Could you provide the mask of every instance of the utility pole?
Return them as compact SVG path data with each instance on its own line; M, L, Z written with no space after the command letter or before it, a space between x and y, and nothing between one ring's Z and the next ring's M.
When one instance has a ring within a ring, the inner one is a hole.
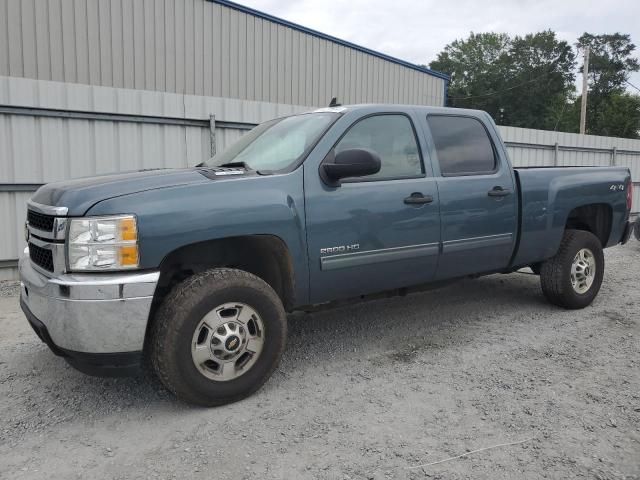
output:
M583 66L583 81L581 103L580 131L581 135L585 133L586 121L587 96L588 90L588 79L589 59L590 49L588 45L583 48L584 61Z

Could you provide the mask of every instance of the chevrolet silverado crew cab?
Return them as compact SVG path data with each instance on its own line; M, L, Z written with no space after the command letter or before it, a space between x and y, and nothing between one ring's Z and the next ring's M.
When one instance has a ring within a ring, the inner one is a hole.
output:
M572 310L589 306L600 289L604 273L603 249L627 241L632 229L629 221L632 183L627 167L513 168L491 116L481 111L411 106L365 105L329 108L273 120L257 126L227 150L197 167L121 173L49 184L40 188L29 201L26 229L28 244L20 261L22 310L38 335L57 354L85 373L118 374L149 365L169 390L188 402L214 406L242 399L257 390L271 375L283 354L287 332L286 312L389 292L404 293L458 278L515 271L527 266L540 276L543 294L553 304Z

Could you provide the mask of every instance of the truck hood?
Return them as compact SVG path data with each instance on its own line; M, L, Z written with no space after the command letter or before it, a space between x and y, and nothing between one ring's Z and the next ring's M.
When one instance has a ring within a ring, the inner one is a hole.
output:
M67 207L69 216L80 216L85 214L87 210L97 203L104 200L149 190L153 190L193 184L198 184L216 181L222 181L248 175L249 172L239 169L204 168L170 169L159 169L135 171L89 177L47 184L38 189L31 200L44 205Z

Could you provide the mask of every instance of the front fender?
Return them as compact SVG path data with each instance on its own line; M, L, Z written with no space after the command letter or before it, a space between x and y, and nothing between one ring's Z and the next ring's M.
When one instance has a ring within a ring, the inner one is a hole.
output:
M168 254L186 245L218 239L249 235L272 235L280 238L286 245L292 258L296 283L296 298L303 300L308 299L308 267L307 263L302 168L290 173L279 175L245 177L201 184L175 187L141 192L101 201L88 210L87 215L104 215L132 213L137 216L139 234L140 264L141 269L157 269Z

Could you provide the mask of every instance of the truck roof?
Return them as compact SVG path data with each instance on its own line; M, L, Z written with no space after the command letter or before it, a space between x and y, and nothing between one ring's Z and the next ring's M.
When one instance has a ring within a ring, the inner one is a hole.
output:
M478 117L485 117L489 115L482 110L447 107L428 106L422 105L400 104L352 104L350 105L344 105L329 107L325 107L313 110L313 112L330 112L343 113L347 111L355 111L359 110L374 111L390 111L411 109L428 113L449 114L454 113L458 115L468 115Z

